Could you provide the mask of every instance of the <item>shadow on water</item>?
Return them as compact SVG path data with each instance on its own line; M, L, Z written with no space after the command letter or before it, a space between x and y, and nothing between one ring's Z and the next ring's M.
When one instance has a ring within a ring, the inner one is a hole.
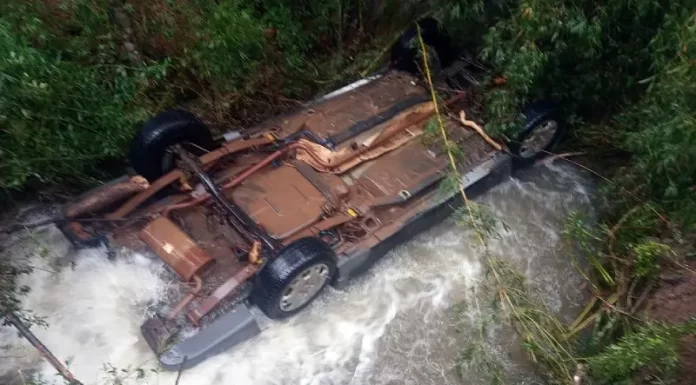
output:
M332 289L299 315L284 322L264 322L264 333L245 344L213 358L183 373L179 384L421 384L485 384L473 373L464 373L464 382L456 375L455 364L460 353L474 337L478 313L470 306L474 288L483 276L482 253L472 246L472 234L449 219L390 253L371 270L341 291ZM120 368L155 367L154 357L140 336L139 325L144 318L147 305L158 299L171 283L162 278L163 265L151 256L124 252L113 262L107 261L102 250L88 250L73 254L54 228L39 231L35 238L50 249L50 256L42 258L36 255L36 241L20 243L11 250L18 256L26 255L39 268L23 280L34 289L25 299L25 306L48 318L49 328L34 331L60 357L69 360L72 372L86 384L104 384L103 362ZM527 170L483 195L478 202L488 205L503 226L499 226L500 238L489 241L492 254L514 262L538 284L549 308L569 320L583 300L579 288L581 282L570 263L570 251L564 247L561 231L567 216L572 210L592 211L592 185L587 177L570 167L550 165ZM28 372L36 369L47 378L55 378L52 370L8 327L0 330L0 372L11 378L19 369ZM494 343L488 347L501 361L516 384L535 382L513 336L502 326L488 330ZM177 373L158 373L136 383L173 384ZM482 313L493 311L490 301L480 301Z

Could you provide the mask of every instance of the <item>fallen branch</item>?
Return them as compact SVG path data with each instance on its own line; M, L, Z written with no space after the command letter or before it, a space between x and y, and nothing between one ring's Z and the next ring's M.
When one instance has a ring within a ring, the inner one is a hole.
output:
M647 285L639 297L635 304L631 307L630 311L629 311L632 315L636 313L651 292L654 287L655 283L654 280Z
M27 230L50 225L57 225L70 222L86 223L105 222L124 222L130 220L136 220L146 218L148 216L141 216L143 217L129 218L68 218L62 217L58 218L54 218L32 223L22 223L11 226L4 229L0 229L0 234L7 234L23 230ZM1 251L5 249L0 249Z
M73 218L81 216L85 214L96 212L104 208L113 203L126 198L137 193L144 191L150 187L149 183L143 176L136 175L120 182L106 185L102 187L97 191L92 193L88 193L85 197L75 202L68 205L65 210L65 216L69 218Z
M561 158L565 159L571 157L586 155L586 153L584 152L568 152L566 153L556 154L543 159L544 164L545 163L549 163L557 159Z
M638 318L627 312L619 308L613 304L602 298L600 294L596 294L596 298L597 298L602 302L604 303L605 307L611 310L616 312L638 320L640 320Z
M76 380L72 374L48 349L15 314L9 311L7 312L0 308L0 313L4 314L6 322L14 326L18 331L31 345L35 347L42 357L48 361L70 385L82 385L82 383Z
M497 150L502 152L502 146L496 142L486 134L482 128L475 122L471 120L467 120L465 111L462 109L459 113L459 117L460 121L464 126L469 127L475 130L483 139Z

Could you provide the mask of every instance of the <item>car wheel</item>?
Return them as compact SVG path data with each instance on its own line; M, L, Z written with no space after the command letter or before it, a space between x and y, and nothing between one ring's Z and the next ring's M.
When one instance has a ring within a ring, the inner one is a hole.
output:
M515 157L514 162L517 167L524 167L532 164L537 160L546 156L556 147L562 138L564 128L561 120L552 105L548 103L539 103L530 107L524 112L525 118L525 125L515 140L509 142L509 148L511 152Z
M175 168L175 158L171 148L177 144L191 144L186 148L197 156L213 148L214 143L210 132L205 124L191 113L183 110L172 110L161 113L145 122L132 143L129 153L129 159L136 172L151 182Z
M292 243L280 251L275 258L259 272L252 294L252 302L256 305L271 319L282 319L290 316L298 312L310 304L325 288L335 275L336 269L335 254L331 248L319 239L313 238L302 238Z
M58 225L58 227L75 249L95 248L103 246L108 246L109 242L107 237L99 233L85 229L79 222L67 222Z
M431 69L436 72L450 64L452 60L452 51L450 39L434 18L425 18L418 21L421 31L421 35L425 44L428 48L429 58L429 62L432 67ZM391 60L393 68L414 74L420 75L422 65L420 55L420 50L417 27L413 26L412 28L408 29L392 47L391 52Z

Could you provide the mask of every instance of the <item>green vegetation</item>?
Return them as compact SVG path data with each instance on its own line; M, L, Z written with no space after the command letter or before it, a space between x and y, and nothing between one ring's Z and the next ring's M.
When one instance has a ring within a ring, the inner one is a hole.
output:
M193 109L213 123L234 123L247 125L287 108L342 79L357 76L357 71L371 62L372 53L381 48L379 40L369 39L376 25L374 21L363 21L368 10L362 1L323 2L312 0L199 1L87 0L52 1L40 0L9 0L0 5L0 189L40 188L57 184L91 183L121 168L124 151L134 134L136 123L158 112L181 104Z
M504 86L490 88L483 96L487 103L486 129L494 133L509 135L519 120L520 106L538 99L551 99L563 108L575 129L572 146L584 147L602 162L597 165L603 173L612 173L605 168L607 159L616 166L626 166L617 182L620 186L611 199L617 203L618 215L639 202L651 203L659 210L674 215L672 219L687 227L696 223L696 179L696 85L696 15L691 1L625 0L602 2L579 0L566 1L533 0L521 2L508 1L501 6L504 12L492 5L468 8L463 4L445 6L443 15L455 13L460 21L486 26L478 52L481 59L491 67L490 78L505 78Z
M504 317L516 329L530 358L550 384L572 384L576 375L583 384L628 384L646 380L656 384L670 382L678 362L677 347L683 336L694 333L693 322L680 325L655 324L641 311L664 269L675 269L685 274L695 274L686 265L686 253L668 246L694 231L696 195L693 165L696 161L694 87L696 83L696 12L689 1L665 2L651 0L602 2L530 0L489 3L463 2L441 6L438 13L445 19L458 20L481 34L473 39L479 58L491 66L485 88L479 95L486 105L485 127L490 133L513 138L521 117L521 107L537 100L553 100L565 111L572 130L570 148L585 150L590 156L581 162L604 181L602 198L608 203L598 225L592 225L579 215L570 216L565 235L590 263L590 271L585 276L593 297L574 323L565 326L551 315L537 296L533 285L515 268L486 253L486 262L491 276L490 289L504 309ZM491 383L501 383L501 375L485 352L483 337L463 352L464 361L490 375ZM483 218L465 196L462 224L473 227L484 249L491 220Z
M664 375L663 380L669 380L678 363L679 359L676 347L680 339L684 336L696 332L696 321L680 325L647 324L636 331L625 336L602 352L588 359L589 373L597 384L616 384L631 378L636 374L637 370L642 370L657 379Z

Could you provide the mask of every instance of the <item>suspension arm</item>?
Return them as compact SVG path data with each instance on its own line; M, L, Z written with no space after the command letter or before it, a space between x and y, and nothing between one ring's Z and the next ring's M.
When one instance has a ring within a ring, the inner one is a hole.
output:
M275 239L262 228L244 211L225 197L220 189L210 177L203 169L199 161L179 145L175 147L186 168L196 175L215 202L227 215L228 221L233 228L251 243L257 240L261 241L269 250L276 250L282 246L280 242Z

